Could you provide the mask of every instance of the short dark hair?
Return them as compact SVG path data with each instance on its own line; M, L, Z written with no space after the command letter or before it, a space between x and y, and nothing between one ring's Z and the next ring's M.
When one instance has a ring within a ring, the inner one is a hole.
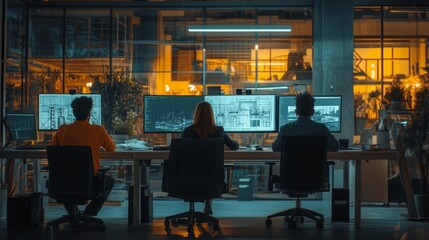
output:
M73 113L76 119L81 121L86 119L89 116L93 106L93 99L89 97L83 96L74 99L71 104L72 110L73 108Z
M301 93L297 95L296 96L296 110L298 115L303 116L311 116L313 112L314 108L315 99L314 98L312 95L306 92L305 93Z

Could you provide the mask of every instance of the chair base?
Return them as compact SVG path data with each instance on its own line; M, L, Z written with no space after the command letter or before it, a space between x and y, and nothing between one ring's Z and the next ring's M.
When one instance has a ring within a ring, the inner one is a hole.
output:
M324 216L321 214L317 212L308 209L302 208L300 206L300 200L298 197L297 202L297 207L293 208L267 216L265 223L267 227L271 226L272 222L271 218L277 217L284 216L284 221L288 223L288 227L291 228L296 228L298 222L303 223L305 217L309 218L315 221L316 223L316 227L319 229L323 228L324 220Z
M189 211L188 211L178 214L165 217L164 226L165 224L165 229L168 233L169 232L171 231L170 224L174 225L174 226L178 224L185 224L187 225L187 229L189 233L193 233L193 230L195 223L203 223L208 222L206 223L212 224L214 232L215 231L219 231L219 220L205 213L196 211L194 209L194 202L189 202L190 206Z
M47 223L46 226L47 228L52 226L54 229L58 229L60 224L68 222L72 227L98 229L104 231L105 229L104 221L98 218L91 216L85 215L80 213L78 209L74 214L65 215L59 218L53 220Z

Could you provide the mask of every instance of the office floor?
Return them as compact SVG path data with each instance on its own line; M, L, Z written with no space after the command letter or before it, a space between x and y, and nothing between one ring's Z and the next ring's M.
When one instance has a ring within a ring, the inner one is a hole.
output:
M330 201L303 201L302 206L325 214L326 223L323 229L317 230L313 221L307 220L302 224L298 224L298 229L288 229L282 218L274 218L272 228L266 228L264 222L267 215L295 206L292 200L281 201L269 200L240 201L228 199L216 199L213 204L214 216L220 219L221 232L214 233L212 228L206 224L195 228L195 237L189 238L185 226L173 227L170 234L166 234L163 223L163 217L187 210L188 204L174 199L154 200L154 222L150 224L145 224L138 226L129 226L127 218L128 207L126 202L119 206L105 206L98 216L104 219L106 226L106 231L102 232L95 230L78 230L65 226L53 232L53 239L80 239L90 240L101 239L112 240L121 239L125 240L144 239L270 239L381 239L385 240L392 239L408 240L415 239L428 239L429 233L429 222L415 222L406 220L401 214L406 214L405 206L394 205L390 207L383 207L379 205L370 205L362 208L362 229L353 229L353 223L331 222L331 213ZM14 232L6 230L5 219L0 219L0 240L14 240L29 239L33 240L44 239L44 228L38 228L26 231ZM63 206L52 206L46 208L45 217L48 221L64 214ZM203 204L198 203L196 206L197 210L202 210ZM350 212L353 217L353 207Z

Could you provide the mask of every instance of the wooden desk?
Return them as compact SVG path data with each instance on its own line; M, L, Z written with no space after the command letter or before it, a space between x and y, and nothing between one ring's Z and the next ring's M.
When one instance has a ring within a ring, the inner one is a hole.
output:
M147 172L147 163L157 159L168 159L169 151L150 151L128 150L121 150L113 152L100 152L100 159L116 159L121 160L128 159L134 161L133 213L133 224L137 225L140 221L140 202L141 188L141 184L148 185L149 181L149 175ZM328 160L349 160L355 162L355 207L354 220L355 228L360 228L361 216L361 161L368 160L396 160L396 151L368 151L344 150L346 151L328 152ZM238 150L236 151L225 151L225 162L256 161L266 162L271 160L279 162L281 152L244 150ZM13 160L16 159L46 159L46 154L44 150L5 150L0 152L0 158Z

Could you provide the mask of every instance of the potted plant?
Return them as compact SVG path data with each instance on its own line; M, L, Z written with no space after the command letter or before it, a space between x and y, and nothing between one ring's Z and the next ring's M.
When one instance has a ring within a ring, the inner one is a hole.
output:
M405 129L403 141L405 150L417 160L420 186L420 194L415 194L416 207L420 217L429 217L429 140L429 87L423 87L416 92L415 97L415 108L416 112L412 115L410 125Z
M405 97L405 89L404 87L399 80L393 80L391 85L386 88L386 92L385 93L384 98L388 104L390 110L399 110L403 108Z
M127 77L125 73L121 72L111 74L106 73L102 76L94 76L92 77L94 81L91 88L91 92L96 93L102 93L102 106L103 110L102 115L103 124L111 134L122 134L133 135L132 128L134 122L141 114L141 110L143 106L143 92L142 83L133 78Z

